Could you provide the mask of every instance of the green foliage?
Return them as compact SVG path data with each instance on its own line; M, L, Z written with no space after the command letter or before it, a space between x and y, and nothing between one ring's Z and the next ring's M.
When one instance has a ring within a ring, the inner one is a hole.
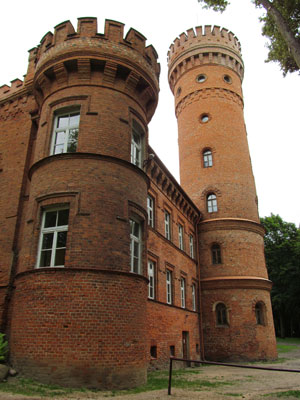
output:
M299 71L300 67L299 62L296 61L292 55L290 45L300 53L300 0L272 0L274 1L251 0L256 7L262 8L264 4L265 15L259 20L263 23L262 34L268 38L270 42L268 45L269 53L266 62L275 61L279 63L284 75L285 75L289 72ZM278 13L282 18L285 34L288 30L296 40L294 44L287 45L287 35L282 36L278 28L278 20L277 22L268 10L267 12L265 3L269 3ZM202 7L207 9L208 8L218 11L223 12L230 3L228 0L198 0L198 2L203 4Z
M289 72L299 71L299 67L295 61L285 40L279 31L273 17L268 12L260 19L263 23L262 34L267 37L270 41L268 45L269 52L267 62L274 61L278 61L285 76ZM300 0L274 0L274 4L280 13L289 29L297 40L300 47L300 33L299 29L300 21Z
M8 342L3 338L5 338L5 334L1 333L0 334L0 363L4 361L5 361L8 351Z
M204 9L208 9L210 8L214 10L214 11L218 11L223 12L230 3L229 1L225 0L198 0L199 3L204 3L203 7Z
M271 296L275 322L276 331L284 338L286 329L289 335L300 335L300 235L300 231L294 224L283 221L280 216L271 214L271 217L262 218L261 221L266 230L265 241L265 248L266 262L270 279L273 283L273 287L271 292Z

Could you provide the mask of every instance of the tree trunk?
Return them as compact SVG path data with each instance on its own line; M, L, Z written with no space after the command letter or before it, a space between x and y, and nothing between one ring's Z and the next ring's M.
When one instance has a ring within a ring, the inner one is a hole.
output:
M279 31L286 43L288 47L290 52L300 70L300 45L299 43L291 31L289 27L278 9L268 0L257 0L266 10L269 15L273 18L276 25Z

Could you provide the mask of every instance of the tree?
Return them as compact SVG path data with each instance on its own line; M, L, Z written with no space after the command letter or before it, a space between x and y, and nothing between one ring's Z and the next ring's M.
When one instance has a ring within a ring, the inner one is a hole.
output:
M251 0L256 6L265 10L265 15L260 19L263 23L262 34L270 39L270 44L268 45L269 51L267 62L274 61L278 61L285 76L289 72L300 71L300 65L300 0ZM204 3L203 8L210 8L216 11L223 12L230 3L229 0L198 0L199 3Z
M300 335L300 230L294 224L283 221L280 216L271 214L270 217L261 218L261 224L266 228L265 243L265 250L266 262L270 280L274 283L271 293L271 297L276 331L281 337L287 336Z

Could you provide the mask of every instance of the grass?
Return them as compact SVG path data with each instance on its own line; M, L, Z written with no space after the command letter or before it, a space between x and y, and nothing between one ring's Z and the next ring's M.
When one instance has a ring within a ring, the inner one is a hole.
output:
M49 385L43 384L33 380L18 377L11 382L0 382L0 392L3 392L15 394L20 394L28 396L33 396L38 395L44 397L56 397L66 395L78 391L78 389L64 388L57 385Z
M19 394L27 396L36 396L57 398L80 391L88 393L88 390L84 389L78 389L64 388L57 385L48 385L37 382L33 380L17 377L13 381L0 383L0 392L4 392L14 394ZM216 379L212 381L201 379L196 376L201 374L201 369L194 369L182 369L173 371L172 384L172 388L179 388L189 390L199 391L204 389L211 389L226 385L232 385L233 383ZM168 384L168 371L156 371L148 374L148 380L146 384L136 388L125 390L118 390L104 393L102 392L105 397L109 397L117 395L135 394L155 390L167 390ZM94 394L98 390L93 390Z
M300 391L298 390L288 390L290 391L280 392L272 393L264 395L265 396L274 396L278 398L285 398L289 397L298 398L300 399Z
M288 343L296 345L300 345L300 338L277 338L277 343Z

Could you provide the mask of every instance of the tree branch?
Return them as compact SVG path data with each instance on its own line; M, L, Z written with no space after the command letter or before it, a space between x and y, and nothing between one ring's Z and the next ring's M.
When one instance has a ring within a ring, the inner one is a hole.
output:
M290 52L300 70L300 45L299 43L290 29L288 25L282 16L282 15L275 5L268 0L257 0L257 2L263 6L269 15L273 18L278 30L282 36L286 43L288 47Z

